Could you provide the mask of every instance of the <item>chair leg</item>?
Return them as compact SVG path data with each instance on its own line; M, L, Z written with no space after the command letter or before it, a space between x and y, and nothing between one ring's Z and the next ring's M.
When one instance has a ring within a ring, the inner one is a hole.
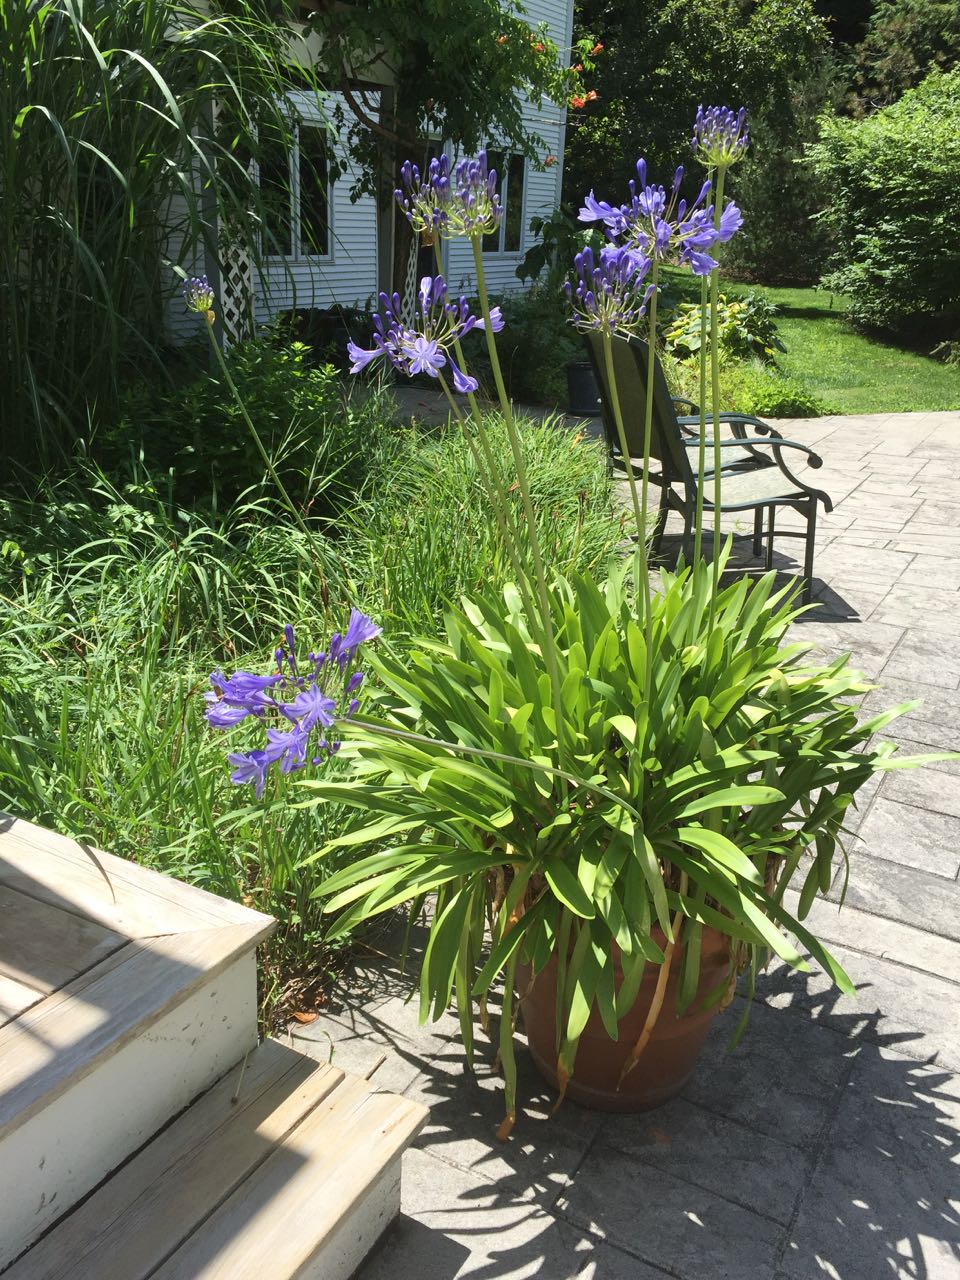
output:
M805 605L810 602L812 595L813 565L815 546L817 510L817 500L814 498L809 501L807 520L807 534L805 547L804 570L804 587L802 601Z
M755 510L753 545L752 550L754 557L759 557L762 552L763 524L763 509L761 505Z
M775 529L775 506L771 504L768 509L767 534L767 542L765 562L765 567L769 572L773 567L773 548Z
M651 554L656 556L660 553L669 507L669 489L665 483L660 490L660 498L653 535L651 541Z
M694 511L689 501L686 501L684 507L684 526L682 540L682 553L684 561L687 565L691 565L693 555L692 534Z

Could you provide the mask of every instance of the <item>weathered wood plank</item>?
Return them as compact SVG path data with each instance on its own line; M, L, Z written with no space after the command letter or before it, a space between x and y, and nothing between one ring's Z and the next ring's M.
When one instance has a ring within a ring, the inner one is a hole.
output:
M43 999L46 993L17 980L0 973L0 1026L15 1018L24 1010Z
M231 1101L240 1076L237 1067L140 1152L117 1174L41 1240L5 1274L5 1280L145 1280L203 1221L213 1208L222 1203L320 1101L344 1080L341 1070L317 1063L274 1041L267 1041L250 1056L236 1104Z
M166 933L208 929L213 925L250 924L271 918L125 859L119 858L22 820L0 813L0 884L132 938L151 937Z
M173 1004L161 1017L143 1026L116 1051L101 1054L93 1067L69 1082L53 1100L45 1100L28 1119L7 1131L0 1140L0 1271L147 1142L257 1047L256 957L249 949Z
M251 951L270 928L235 925L223 928L159 937L123 946L93 968L0 1029L0 1138L87 1074L106 1056L111 1055L242 953Z
M56 990L126 943L125 937L94 922L0 885L0 976L18 981L45 993Z
M331 1280L346 1280L354 1268L346 1272L336 1267L323 1249L342 1225L361 1217L369 1196L425 1123L428 1110L419 1104L387 1094L374 1094L363 1081L351 1086L349 1079L297 1127L284 1144L259 1166L150 1280L264 1280L291 1280L295 1277L322 1276Z

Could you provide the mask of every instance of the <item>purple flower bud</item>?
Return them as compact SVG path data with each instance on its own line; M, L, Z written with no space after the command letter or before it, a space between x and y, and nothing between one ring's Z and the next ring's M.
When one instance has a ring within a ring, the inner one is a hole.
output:
M735 113L728 108L717 106L705 108L701 105L698 109L694 125L692 145L700 160L710 168L727 168L742 158L749 146L749 138L746 128L746 112L744 108Z

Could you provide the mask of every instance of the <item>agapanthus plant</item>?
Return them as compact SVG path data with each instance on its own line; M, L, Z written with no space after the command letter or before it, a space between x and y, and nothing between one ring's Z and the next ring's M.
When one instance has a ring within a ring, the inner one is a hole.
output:
M596 256L588 245L574 257L576 279L565 284L565 294L571 305L573 325L581 331L593 331L626 337L639 332L646 309L650 288L646 283L652 261L639 251L616 245L605 245Z
M639 333L649 300L656 290L656 283L646 284L652 261L639 250L619 245L609 244L602 247L596 256L588 245L574 258L575 280L566 282L565 293L571 307L571 323L582 332L599 332L603 339L608 381L613 385L613 367L611 342L614 337L628 338ZM646 585L645 544L645 511L632 468L627 467L627 475L638 533L640 557L638 580ZM622 414L617 400L615 415L621 450L626 459L628 451Z
M353 609L345 632L332 635L326 651L298 654L292 624L285 627L284 641L275 651L276 671L264 676L240 670L227 677L219 670L210 675L212 691L205 694L207 722L216 729L230 729L250 718L259 722L267 734L265 745L227 755L232 768L231 781L238 785L252 784L257 798L262 798L271 769L283 774L296 772L310 763L317 766L340 749L338 725L350 720L359 708L358 694L365 676L356 666L359 649L380 634L382 629L360 611Z
M203 275L199 277L189 277L185 279L182 287L184 302L188 310L204 316L210 321L214 315L213 311L215 296L207 276Z
M418 167L408 160L400 167L402 186L395 191L397 203L417 234L442 238L481 236L495 232L504 214L497 190L497 172L489 168L486 151L481 151L475 159L463 159L457 163L451 176L449 157L443 155L431 160L426 175L422 176Z
M727 168L745 155L750 143L749 135L746 126L746 109L742 108L736 112L725 106L712 106L705 108L701 105L698 109L693 131L692 146L699 159L708 168Z
M506 1138L516 1117L515 1000L531 1011L540 977L553 969L556 989L538 988L555 1024L543 1044L563 1094L588 1020L595 1012L620 1055L614 1091L637 1069L664 1010L701 1013L732 997L743 968L757 975L771 951L801 969L805 947L846 991L851 981L802 923L816 895L829 887L843 858L843 821L856 791L873 772L897 766L891 748L869 742L893 712L861 724L852 700L867 689L842 659L820 668L782 641L796 614L789 590L775 591L775 575L717 590L724 554L662 577L660 593L650 595L646 569L646 484L650 456L658 271L664 261L683 261L698 274L739 222L739 211L723 204L720 166L714 206L709 183L690 206L679 197L679 170L670 192L648 185L642 163L627 207L589 203L613 242L599 254L581 253L569 294L577 328L601 334L618 431L624 436L615 379L614 344L635 333L645 308L650 351L635 575L621 565L602 584L585 575L566 583L544 567L512 413L496 360L497 317L486 296L481 248L483 218L499 207L484 157L459 167L451 189L446 165L438 162L425 185L410 166L406 213L445 234L469 235L474 252L481 315L516 468L515 485L490 466L490 493L508 539L525 519L532 570L516 542L517 586L482 590L447 618L447 642L431 637L407 657L375 655L378 692L357 717L357 649L379 629L355 611L344 636L300 660L289 630L270 675L214 673L207 718L218 727L257 721L267 741L230 757L234 781L262 793L271 770L295 773L335 752L341 733L354 737L349 776L304 780L319 801L356 808L358 822L323 849L368 845L374 851L340 868L322 887L341 933L399 905L435 901L421 973L421 1018L440 1017L455 999L469 1058L475 1007L503 977L499 1048L507 1101ZM442 278L421 281L417 323L403 326L399 298L384 299L372 349L351 348L355 371L380 359L405 372L442 376L459 336L480 324L463 300L449 304ZM703 947L717 944L720 984L703 975ZM454 365L463 387L472 380L459 354ZM801 891L796 912L785 894L793 884ZM640 1034L623 1031L639 1009ZM640 999L648 965L656 975Z
M408 377L423 373L437 379L449 365L455 391L463 394L477 391L477 380L466 374L454 358L453 352L460 340L474 329L482 330L489 324L493 332L499 332L504 326L499 307L494 307L487 318L474 316L465 296L449 302L447 286L441 275L422 277L418 291L415 323L410 327L402 320L402 303L399 295L380 294L380 311L374 318L373 346L365 349L350 341L347 352L352 360L351 371L356 374L380 359Z
M716 220L714 206L707 203L713 184L708 180L703 183L695 200L691 203L679 195L684 175L683 166L677 167L669 192L663 186L648 183L646 161L642 157L636 163L637 179L629 182L630 201L617 206L597 199L592 190L579 211L579 220L586 223L602 222L611 240L636 248L653 260L688 267L697 275L706 276L718 263L708 252L716 243L728 241L742 224L742 217L738 208L731 202Z

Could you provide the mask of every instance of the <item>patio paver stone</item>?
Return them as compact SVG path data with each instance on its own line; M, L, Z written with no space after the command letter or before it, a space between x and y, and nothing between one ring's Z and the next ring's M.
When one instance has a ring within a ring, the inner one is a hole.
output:
M388 1055L389 1083L432 1105L432 1119L405 1161L403 1214L356 1280L574 1280L960 1280L960 771L946 763L916 773L890 774L865 793L853 840L845 909L819 901L811 919L858 986L855 997L843 997L816 971L803 975L774 964L759 984L746 1033L734 1051L725 1047L743 1000L715 1024L700 1065L678 1101L640 1117L595 1117L569 1104L549 1119L550 1093L527 1064L521 1071L522 1112L510 1143L497 1144L494 1134L503 1101L487 1065L473 1081L460 1075L453 1018L438 1029L416 1029L416 1004L393 973L388 1001L347 981L343 997L352 1006L293 1033L321 1049L327 1034L337 1043ZM960 412L825 418L779 424L787 437L815 445L825 460L815 482L837 499L836 512L821 521L815 588L820 606L794 629L825 657L851 650L855 665L882 684L867 700L871 711L922 695L926 705L893 730L906 754L960 746ZM776 544L776 567L796 573L795 541Z

